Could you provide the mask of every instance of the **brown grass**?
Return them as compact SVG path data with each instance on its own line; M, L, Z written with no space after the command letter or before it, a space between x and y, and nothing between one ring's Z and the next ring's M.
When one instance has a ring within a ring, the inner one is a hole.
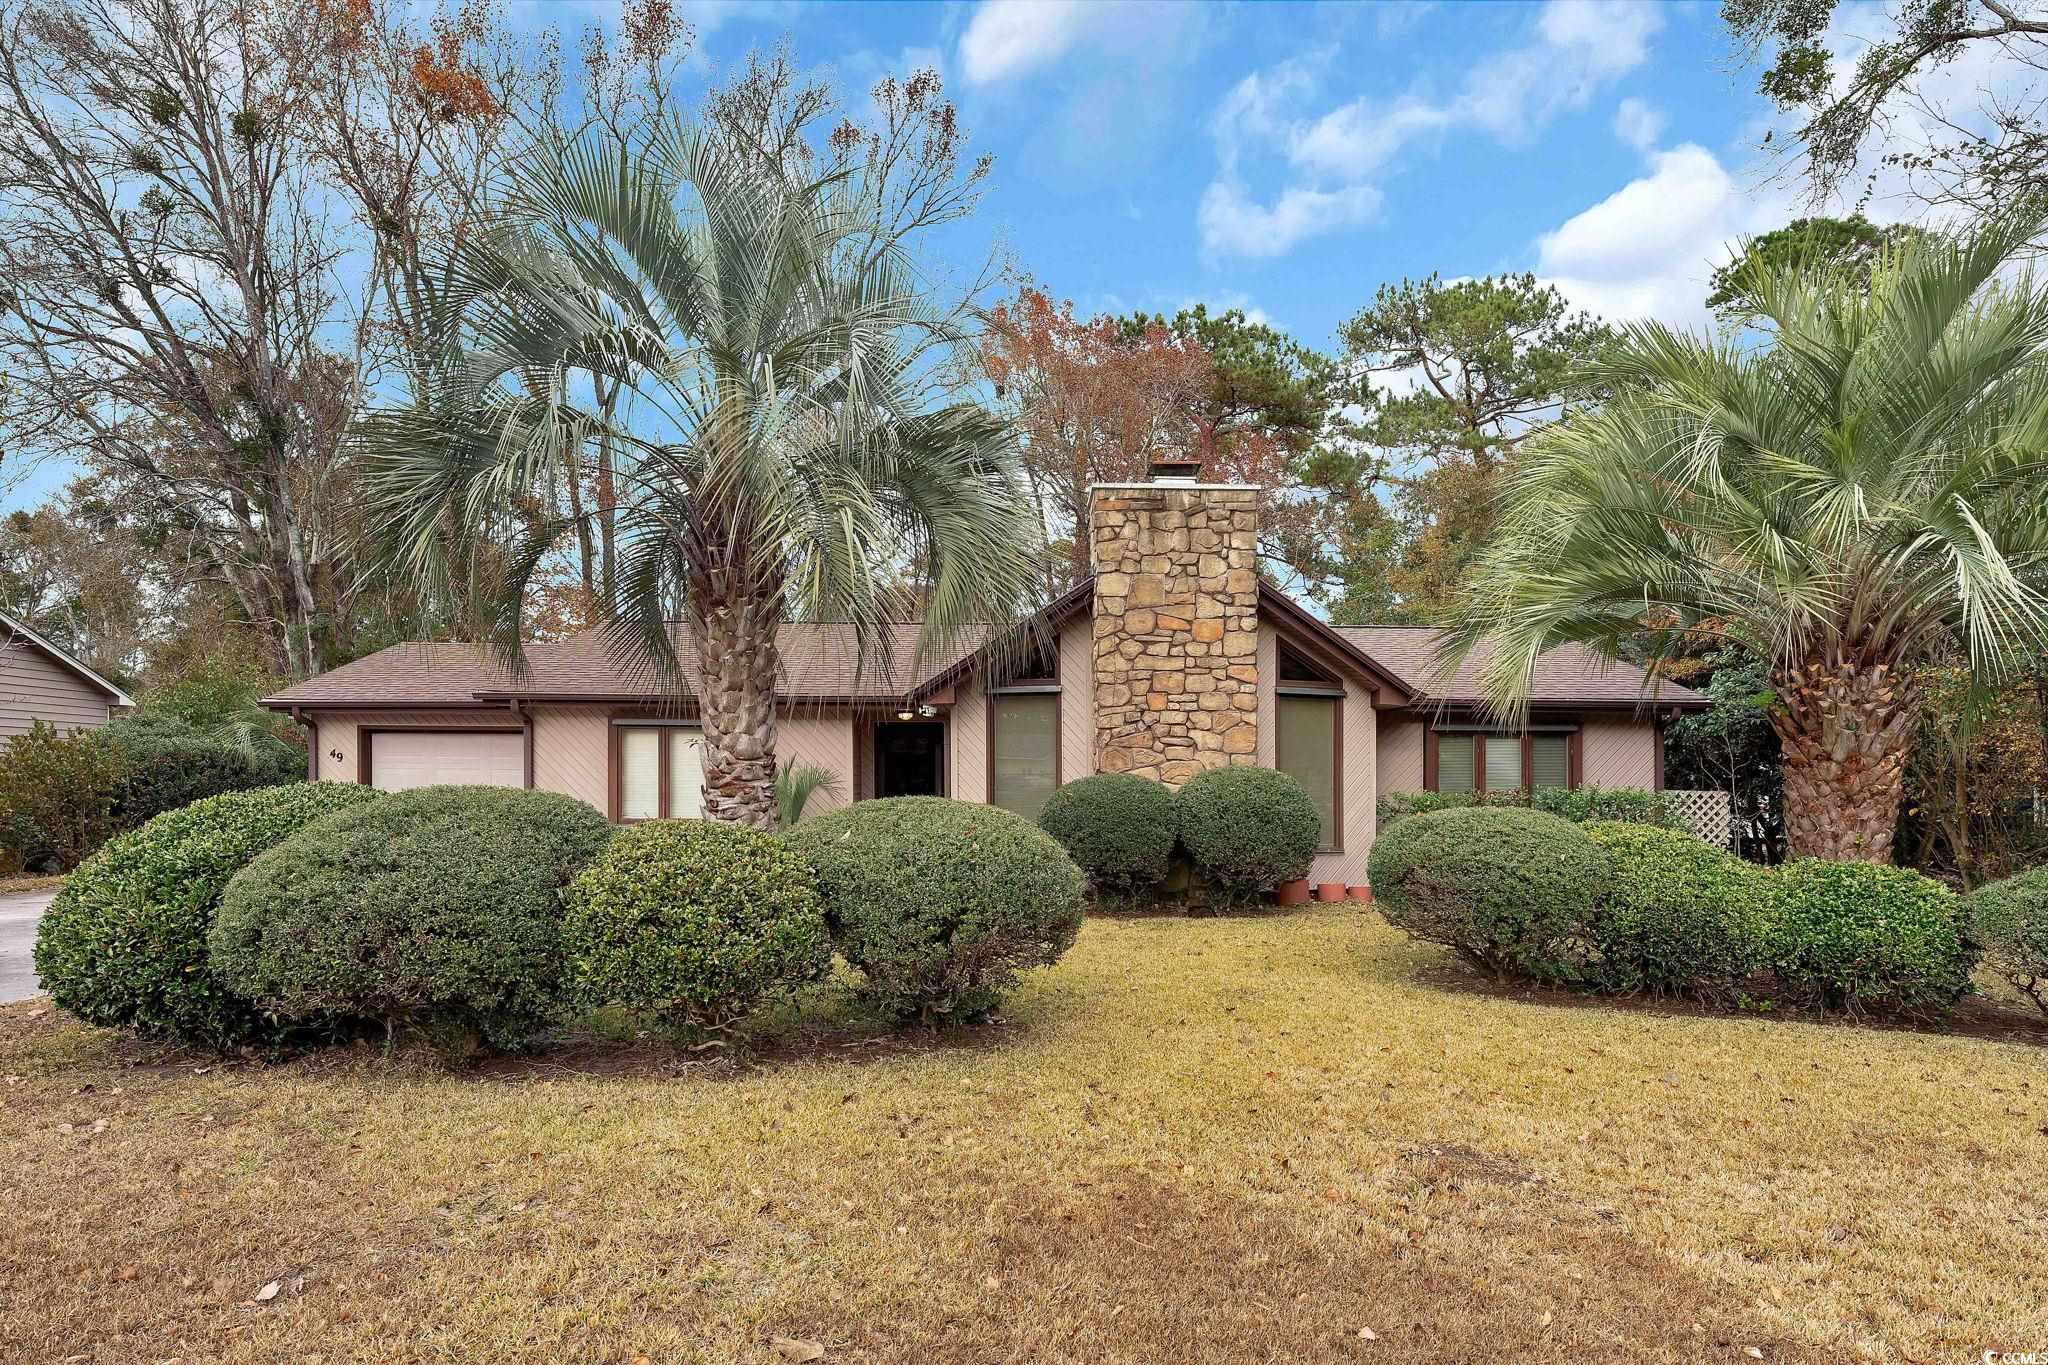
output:
M2012 1041L1564 1004L1487 990L1361 909L1333 907L1278 918L1094 920L1067 961L1029 983L1003 1025L930 1046L830 1033L739 1061L699 1061L646 1044L599 1044L457 1077L368 1050L267 1067L152 1055L67 1022L41 1001L0 1009L0 1355L11 1361L776 1361L775 1337L821 1342L831 1362L1477 1361L1976 1360L1985 1348L2048 1348L2048 1050L2017 1032Z
M69 874L22 874L0 875L0 895L4 895L60 889L67 883Z

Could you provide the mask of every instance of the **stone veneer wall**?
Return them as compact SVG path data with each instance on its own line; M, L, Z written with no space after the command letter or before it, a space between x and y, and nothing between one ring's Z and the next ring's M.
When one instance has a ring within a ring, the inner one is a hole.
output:
M1099 486L1091 491L1091 561L1095 574L1093 631L1096 770L1134 773L1176 787L1206 767L1255 764L1258 747L1257 582L1257 490L1241 486L1159 483Z

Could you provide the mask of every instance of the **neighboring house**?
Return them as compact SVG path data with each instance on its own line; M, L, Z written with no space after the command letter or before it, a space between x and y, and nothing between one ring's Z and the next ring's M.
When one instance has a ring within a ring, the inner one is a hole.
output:
M1092 578L1043 610L1036 622L1047 645L994 663L989 648L963 648L902 677L920 628L901 624L863 666L849 626L788 624L781 633L785 680L777 749L782 764L814 763L839 776L840 793L814 798L820 807L851 799L926 793L994 803L1032 816L1057 784L1098 771L1131 771L1176 785L1208 766L1257 763L1294 773L1325 811L1324 846L1312 874L1317 881L1363 883L1379 793L1395 789L1602 785L1661 786L1661 724L1677 712L1707 705L1698 694L1567 646L1542 659L1527 732L1503 735L1484 724L1468 668L1440 694L1429 691L1431 633L1407 627L1330 627L1257 575L1257 489L1195 483L1187 466L1165 466L1153 483L1097 486L1091 493ZM624 821L698 814L702 771L692 703L664 702L646 682L609 659L600 631L528 647L517 677L486 651L468 645L400 644L265 699L312 728L309 776L398 788L441 782L503 783L567 792Z
M122 690L12 616L0 612L0 739L25 733L39 720L61 733L106 725L115 710L133 707L133 702Z

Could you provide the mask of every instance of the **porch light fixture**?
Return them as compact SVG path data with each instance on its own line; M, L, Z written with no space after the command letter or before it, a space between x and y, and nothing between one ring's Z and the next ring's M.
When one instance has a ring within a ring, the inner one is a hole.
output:
M909 708L905 708L896 712L896 718L901 721L910 721L916 718L917 712Z

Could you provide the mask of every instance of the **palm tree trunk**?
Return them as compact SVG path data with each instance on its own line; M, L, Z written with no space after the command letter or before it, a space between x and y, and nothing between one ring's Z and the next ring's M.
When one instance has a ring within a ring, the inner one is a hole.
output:
M774 704L779 663L777 636L783 602L777 585L745 582L747 574L715 570L693 574L690 611L701 680L699 702L704 744L703 817L772 830L778 825L775 792L777 725Z
M1788 857L1890 863L1905 784L1905 765L1921 702L1911 679L1885 664L1810 660L1803 666L1779 668L1774 675L1779 704L1772 712L1772 723L1781 741Z

